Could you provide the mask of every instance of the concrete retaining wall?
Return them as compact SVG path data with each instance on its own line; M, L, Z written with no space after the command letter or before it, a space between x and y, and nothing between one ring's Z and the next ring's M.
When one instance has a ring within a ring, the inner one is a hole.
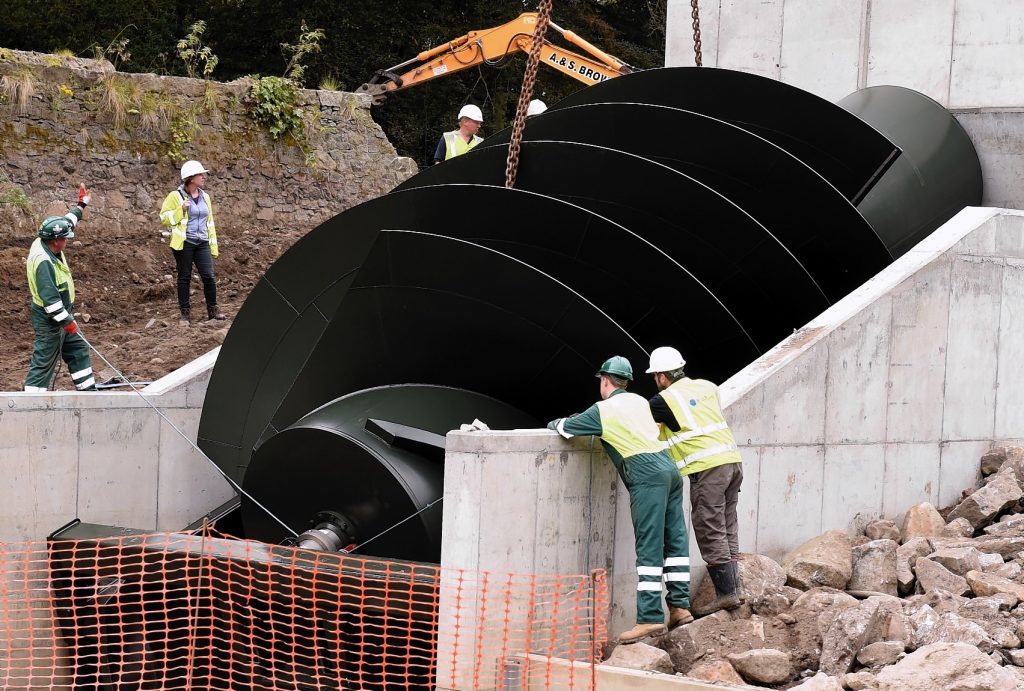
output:
M1018 68L1024 60L1024 3L993 0L766 0L755 3L743 0L700 0L703 64L754 73L793 84L834 102L862 87L886 84L904 86L920 91L950 109L974 142L981 158L985 188L984 205L1024 208L1024 73ZM666 66L694 65L690 0L668 0Z
M75 517L87 522L160 530L178 530L235 495L229 484L162 419L137 392L87 393L67 392L40 393L0 392L0 475L5 479L0 511L0 543L40 539ZM143 389L146 398L193 441L195 437L210 374L219 348Z

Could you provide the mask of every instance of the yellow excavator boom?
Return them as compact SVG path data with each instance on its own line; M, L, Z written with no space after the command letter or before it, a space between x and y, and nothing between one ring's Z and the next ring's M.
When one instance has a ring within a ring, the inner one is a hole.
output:
M414 58L376 73L372 79L356 91L372 95L374 104L380 104L389 93L403 89L481 64L497 64L514 52L529 52L533 45L533 34L537 19L537 13L528 12L507 23L494 28L472 31L451 41L421 52ZM541 49L541 62L587 84L593 84L634 71L631 66L600 49L576 34L551 23L550 27L559 32L565 40L586 53L582 54L555 45L544 38Z

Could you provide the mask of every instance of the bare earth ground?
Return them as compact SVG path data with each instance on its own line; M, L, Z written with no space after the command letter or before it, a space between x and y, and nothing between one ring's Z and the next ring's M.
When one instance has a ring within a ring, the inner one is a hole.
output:
M191 327L179 327L173 257L156 224L132 236L118 237L104 231L100 219L92 220L88 211L66 253L76 284L76 316L86 338L119 370L133 381L151 381L169 373L221 344L232 321L207 321L201 281L194 271L191 296L193 320ZM33 333L29 318L29 297L24 262L34 236L34 222L19 218L17 225L6 221L9 214L0 219L0 391L21 391L32 351ZM214 262L220 306L232 318L267 268L306 231L254 229L234 230L230 226L220 231L221 255ZM53 387L58 390L74 389L66 367L62 362ZM93 353L93 367L100 383L115 374Z

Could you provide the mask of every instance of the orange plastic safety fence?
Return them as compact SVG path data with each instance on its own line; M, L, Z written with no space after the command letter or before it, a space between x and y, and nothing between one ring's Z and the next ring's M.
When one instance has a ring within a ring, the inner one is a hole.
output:
M443 569L438 566L310 551L207 536L165 533L85 540L0 544L0 689L360 689L593 688L595 655L605 638L608 589L604 571L583 575L506 574ZM566 675L567 660L575 662L576 673Z

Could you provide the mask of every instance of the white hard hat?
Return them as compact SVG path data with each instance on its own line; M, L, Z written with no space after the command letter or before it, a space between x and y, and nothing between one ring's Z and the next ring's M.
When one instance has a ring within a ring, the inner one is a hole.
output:
M534 99L529 102L526 115L531 116L541 114L547 110L546 104L542 100Z
M181 179L184 180L195 175L208 173L201 163L195 160L189 160L184 163L181 169Z
M457 120L461 120L463 117L467 117L475 121L482 123L483 121L483 117L481 109L477 106L472 104L467 104L461 108L458 114Z
M658 347L652 351L650 359L650 366L646 371L647 374L669 372L684 367L685 361L679 351L672 347Z

